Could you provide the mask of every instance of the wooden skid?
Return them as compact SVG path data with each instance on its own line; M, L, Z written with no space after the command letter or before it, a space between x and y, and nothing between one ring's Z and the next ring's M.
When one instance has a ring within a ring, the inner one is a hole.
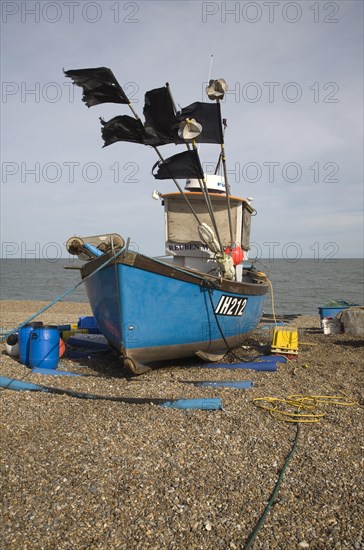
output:
M272 346L271 349L271 353L277 354L282 355L280 354L291 355L298 355L298 350L296 349L280 348L276 348Z

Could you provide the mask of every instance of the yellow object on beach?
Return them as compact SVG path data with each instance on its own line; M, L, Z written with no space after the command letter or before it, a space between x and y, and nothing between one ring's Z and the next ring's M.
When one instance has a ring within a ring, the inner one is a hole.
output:
M298 394L296 395L290 395L285 398L271 397L257 397L253 399L253 403L260 408L267 411L277 420L296 423L318 423L327 413L319 410L317 405L354 406L362 406L345 395L310 395Z
M280 353L292 355L298 355L298 330L278 329L274 329L273 340L271 348L271 352L276 353Z
M80 333L86 334L90 331L87 329L81 329L77 328L77 324L76 323L75 328L71 328L71 330L68 330L62 331L62 338L66 343L69 339L69 338L74 336L75 334Z

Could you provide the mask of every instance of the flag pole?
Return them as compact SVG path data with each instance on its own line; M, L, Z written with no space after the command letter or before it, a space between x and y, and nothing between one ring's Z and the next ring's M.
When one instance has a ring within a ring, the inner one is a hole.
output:
M173 109L175 114L176 114L177 110L173 97L171 92L169 83L167 81L165 85L166 86L168 94L170 98Z
M134 116L136 120L140 120L140 118L134 109L130 102L127 104Z
M220 168L222 155L221 154L221 150L220 152L217 163L215 168L214 175L217 175ZM222 120L223 128L223 135L224 135L227 125L227 119L223 118Z

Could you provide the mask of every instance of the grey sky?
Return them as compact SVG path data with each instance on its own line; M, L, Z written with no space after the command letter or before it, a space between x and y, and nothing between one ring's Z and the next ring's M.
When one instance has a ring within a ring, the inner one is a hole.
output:
M81 100L82 91L64 77L62 70L103 66L110 67L142 116L144 92L169 82L176 102L182 107L205 98L202 91L208 78L210 58L213 53L212 78L225 78L230 88L221 108L227 120L226 146L229 180L234 195L253 197L258 214L252 226L252 256L297 258L361 257L363 253L363 5L362 1L188 2L120 2L119 1L2 2L2 130L1 233L3 257L23 257L67 255L63 244L72 235L90 235L114 232L130 238L139 251L151 255L164 254L164 220L162 207L150 197L154 188L164 192L176 190L172 181L156 182L150 172L157 157L151 148L119 142L102 150L99 116L107 120L119 114L130 114L127 106L111 104L87 108ZM199 152L209 171L219 154L219 146L203 145ZM181 149L169 145L163 149L165 157Z

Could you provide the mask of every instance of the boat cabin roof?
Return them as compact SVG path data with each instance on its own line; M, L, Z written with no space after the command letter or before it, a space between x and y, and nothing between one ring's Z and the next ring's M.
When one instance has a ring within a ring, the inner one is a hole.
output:
M231 195L229 195L229 199L233 201L237 201L243 203L246 208L251 212L254 212L254 208L252 207L247 199L238 197ZM189 200L200 199L204 199L204 196L202 192L184 192L184 196L186 194ZM209 192L209 196L213 198L213 200L217 200L226 201L226 193L219 193ZM173 192L171 193L162 194L161 199L172 198L170 199L182 197L180 192Z

